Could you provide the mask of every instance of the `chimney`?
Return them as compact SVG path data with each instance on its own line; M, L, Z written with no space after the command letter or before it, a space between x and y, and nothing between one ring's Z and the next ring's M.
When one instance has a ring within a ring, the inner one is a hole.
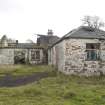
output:
M18 40L16 40L16 44L18 44Z
M48 29L47 35L49 36L53 36L53 31L50 29Z

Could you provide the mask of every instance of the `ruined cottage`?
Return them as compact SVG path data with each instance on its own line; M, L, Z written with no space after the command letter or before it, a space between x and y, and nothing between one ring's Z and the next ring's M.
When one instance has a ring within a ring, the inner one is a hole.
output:
M37 41L37 43L19 43L18 40L13 40L9 38L5 35L4 34L0 40L0 65L3 64L47 64L48 62L48 51L47 53L48 46L50 46L54 43L60 38L58 37L54 35L53 36L53 32L52 30L48 30L48 31L47 35L42 35L38 34Z
M39 45L43 46L47 48L50 46L52 46L52 44L53 44L59 40L60 38L56 35L54 35L53 31L50 29L48 29L47 35L39 34L37 34L37 45Z
M64 36L58 41L51 46L48 51L48 62L50 65L54 65L58 70L66 74L81 75L89 76L96 75L100 75L105 74L105 31L99 29L95 29L90 27L84 26L82 26L78 28L71 31Z
M44 55L43 54L43 47L39 46L38 46L34 43L18 43L18 41L16 40L8 39L6 35L5 35L1 38L0 43L0 64L42 64L43 62Z
M44 62L42 63L48 64L48 47L52 46L52 45L60 39L57 35L54 35L53 31L50 29L48 29L48 31L46 35L41 34L37 34L37 45L39 46L43 46L44 47L43 51L44 57Z

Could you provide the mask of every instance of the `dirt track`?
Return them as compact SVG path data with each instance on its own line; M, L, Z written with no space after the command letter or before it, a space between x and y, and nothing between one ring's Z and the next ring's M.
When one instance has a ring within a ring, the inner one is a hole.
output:
M39 73L35 73L31 75L24 76L20 76L16 77L9 74L8 74L5 76L0 78L0 87L11 87L23 85L37 81L41 79L49 76L47 72L37 72Z

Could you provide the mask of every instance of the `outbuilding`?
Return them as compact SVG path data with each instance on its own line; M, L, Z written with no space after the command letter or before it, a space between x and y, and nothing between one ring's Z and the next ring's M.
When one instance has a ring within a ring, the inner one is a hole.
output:
M80 26L80 27L71 31L64 36L58 41L51 46L48 51L48 61L49 65L53 65L60 71L66 74L80 75L89 76L96 75L100 75L105 74L105 31L99 29L95 29L87 26Z

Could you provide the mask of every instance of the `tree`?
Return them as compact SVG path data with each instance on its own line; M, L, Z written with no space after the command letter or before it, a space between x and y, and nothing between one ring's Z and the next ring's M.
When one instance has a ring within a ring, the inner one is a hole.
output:
M83 24L84 25L91 27L89 28L99 29L100 27L104 27L105 23L101 21L99 17L97 16L84 16L83 20L82 18Z

